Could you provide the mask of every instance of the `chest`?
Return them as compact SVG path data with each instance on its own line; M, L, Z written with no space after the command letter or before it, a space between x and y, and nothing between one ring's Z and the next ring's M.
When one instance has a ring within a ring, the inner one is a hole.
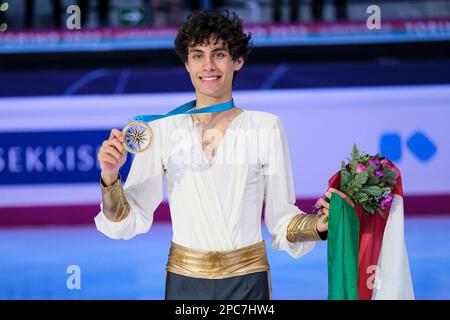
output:
M194 127L198 141L203 151L210 161L214 158L220 145L227 135L227 133L230 129L233 119L226 118L213 123L206 125L203 124L199 121L194 121Z

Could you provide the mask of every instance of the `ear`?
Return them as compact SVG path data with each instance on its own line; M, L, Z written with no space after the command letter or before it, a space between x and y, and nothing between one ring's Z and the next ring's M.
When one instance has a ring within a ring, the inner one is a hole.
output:
M234 67L235 71L239 71L243 66L244 62L244 58L242 57L237 58L234 62L235 66Z
M189 69L187 61L185 63L185 67L188 73L189 73Z

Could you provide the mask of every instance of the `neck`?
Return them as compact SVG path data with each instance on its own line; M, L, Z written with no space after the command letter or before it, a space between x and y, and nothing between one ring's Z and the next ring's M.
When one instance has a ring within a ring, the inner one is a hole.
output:
M201 109L210 106L227 102L231 100L232 100L232 96L231 91L230 93L225 95L221 97L217 97L205 96L200 94L196 94L196 109ZM218 112L214 113L208 112L210 113L195 114L194 118L202 122L202 124L207 124L214 118L219 117L222 112Z
M225 95L221 97L215 97L205 96L197 94L196 97L196 109L199 109L210 106L227 102L231 100L232 100L232 96L230 91L230 93Z

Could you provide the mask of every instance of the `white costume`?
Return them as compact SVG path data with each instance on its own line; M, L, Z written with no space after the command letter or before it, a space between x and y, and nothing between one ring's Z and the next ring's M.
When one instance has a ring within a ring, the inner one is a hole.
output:
M298 258L313 248L314 241L289 242L286 237L287 228L292 218L302 212L295 204L295 196L287 140L282 124L277 116L264 112L244 110L231 123L219 145L212 164L210 165L200 143L192 116L184 114L169 117L148 123L153 129L153 141L151 147L142 153L136 155L124 187L124 195L130 206L130 212L124 220L117 222L110 221L102 211L95 217L96 228L109 237L116 239L129 239L138 234L147 232L152 225L154 212L163 199L163 177L166 182L173 229L173 242L185 247L199 250L218 251L236 250L262 241L261 228L261 217L263 201L265 199L265 223L272 237L272 248L288 251L291 256Z

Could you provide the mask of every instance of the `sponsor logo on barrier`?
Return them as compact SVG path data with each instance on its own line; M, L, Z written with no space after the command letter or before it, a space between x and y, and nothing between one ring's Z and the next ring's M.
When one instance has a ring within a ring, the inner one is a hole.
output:
M419 161L424 162L428 162L434 157L437 152L437 148L435 144L427 135L422 132L417 131L408 138L406 142L406 146L409 150ZM386 133L381 136L380 141L380 152L383 156L387 157L393 161L399 161L402 157L402 140L399 134L395 133Z
M63 183L98 182L100 174L100 168L97 158L97 154L103 140L109 136L109 131L97 130L96 131L42 132L16 132L0 133L0 168L0 185L32 184ZM132 157L128 157L127 163L121 168L121 175L126 176L129 170Z

